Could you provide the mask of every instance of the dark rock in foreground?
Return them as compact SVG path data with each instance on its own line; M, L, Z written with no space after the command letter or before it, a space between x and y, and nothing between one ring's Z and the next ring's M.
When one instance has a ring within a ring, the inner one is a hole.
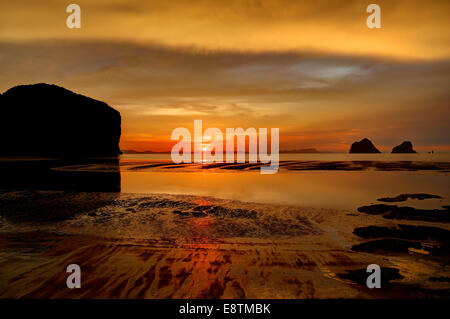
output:
M429 194L423 193L418 193L414 194L401 194L397 196L393 197L390 197L378 198L377 201L388 202L402 202L407 200L410 199L422 200L427 199L441 199L442 197L438 195Z
M392 149L392 153L417 153L413 149L412 143L408 141L406 141L401 144L396 146Z
M425 250L429 251L432 254L436 256L450 256L450 242L446 242L439 246L427 247L425 247Z
M434 277L429 277L430 282L431 281L438 282L450 282L450 277L436 277L432 276Z
M369 139L365 138L358 142L354 142L351 146L349 153L380 153L380 152L373 144Z
M393 252L408 252L410 248L420 249L422 247L421 243L407 240L397 239L379 239L367 242L366 242L352 246L352 250L360 252L388 252L386 251Z
M0 155L63 156L116 156L120 153L119 144L121 132L121 117L120 113L105 103L75 93L55 85L41 84L15 86L0 96L0 116L2 120L0 127L0 133L2 137L2 144L0 148Z
M436 209L418 209L411 207L402 207L395 205L377 204L372 205L364 206L358 208L357 211L372 215L380 215L384 218L388 219L405 220L416 220L432 222L439 222L446 223L450 222L450 207L446 206L443 206L444 210Z
M349 280L359 285L366 286L367 278L369 274L366 269L359 269L355 270L351 270L346 273L342 274L338 274L338 277ZM395 280L403 279L403 276L400 274L398 269L389 267L382 267L381 270L381 286L384 287L388 285L390 281Z
M420 226L399 224L397 228L391 228L380 226L373 226L359 227L354 229L353 233L359 237L366 238L366 239L373 238L378 238L385 237L401 239L416 240L426 240L426 239L450 241L450 231L441 228L428 226Z

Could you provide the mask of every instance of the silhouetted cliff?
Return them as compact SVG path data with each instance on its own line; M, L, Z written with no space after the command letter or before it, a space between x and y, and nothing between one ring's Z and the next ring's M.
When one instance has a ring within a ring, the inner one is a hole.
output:
M392 149L392 153L417 153L413 149L412 143L408 141L406 141L401 144L396 146Z
M13 87L0 96L0 116L1 120L0 131L1 136L0 155L28 155L51 156L116 156L120 153L119 144L121 132L121 117L120 113L105 103L75 93L58 86L40 83L42 84L24 85Z
M351 146L349 153L380 153L380 152L373 144L369 139L365 138L358 142L354 142Z

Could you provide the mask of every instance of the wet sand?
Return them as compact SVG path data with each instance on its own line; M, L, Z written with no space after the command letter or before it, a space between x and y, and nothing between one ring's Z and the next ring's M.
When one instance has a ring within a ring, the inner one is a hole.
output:
M447 248L450 225L444 220L436 219L430 220L401 218L391 219L381 214L371 214L366 211L327 209L253 203L200 196L153 194L128 194L96 192L25 191L5 191L0 194L2 205L0 223L0 298L409 298L448 297L450 286L450 268ZM382 267L383 289L368 289L365 285L365 268L374 262ZM82 288L70 290L66 286L66 266L73 263L80 265L82 274ZM435 228L413 228L417 226ZM444 208L442 215L448 215Z
M279 170L296 171L364 171L368 170L385 171L431 171L439 173L450 173L450 162L414 161L385 161L377 160L332 161L310 160L305 161L295 160L281 160L279 163ZM176 164L169 160L154 160L150 161L134 160L121 160L121 166L126 167L130 170L138 170L142 171L147 169L165 171L163 170L195 171L199 169L204 170L231 170L246 171L259 170L263 166L268 166L268 164L256 163L186 163Z

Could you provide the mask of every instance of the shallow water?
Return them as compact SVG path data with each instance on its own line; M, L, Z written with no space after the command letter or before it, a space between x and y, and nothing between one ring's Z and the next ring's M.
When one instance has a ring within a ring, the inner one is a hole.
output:
M450 153L445 152L441 153L435 153L431 154L427 153L403 154L380 153L378 154L360 154L338 153L283 153L279 155L280 161L290 160L297 161L419 161L442 162L450 162ZM135 159L142 160L171 160L171 155L167 153L157 153L155 154L124 154L119 157L123 160L131 160Z
M398 204L421 208L439 208L450 203L450 179L448 173L431 171L410 171L350 170L281 170L275 175L260 175L258 169L254 170L201 169L201 166L164 168L147 166L166 160L169 154L160 154L142 155L125 155L121 157L121 193L159 193L204 195L218 198L265 203L329 208L352 209L371 203L375 203L377 198L408 193L428 193L438 195L443 199L409 200ZM282 160L303 161L345 161L349 163L373 160L381 161L404 160L413 158L425 162L431 160L447 162L448 153L441 154L282 154ZM351 157L352 162L348 162Z

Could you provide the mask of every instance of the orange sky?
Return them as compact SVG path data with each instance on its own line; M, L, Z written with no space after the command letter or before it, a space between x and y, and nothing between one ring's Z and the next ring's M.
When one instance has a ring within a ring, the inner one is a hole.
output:
M450 2L409 0L374 1L381 6L382 29L370 30L365 26L367 1L280 1L268 0L190 1L186 0L164 1L76 1L82 8L82 29L70 31L65 25L65 1L12 1L2 4L0 18L0 92L18 84L44 82L57 84L74 91L106 102L121 112L123 119L122 149L170 151L170 134L175 127L186 127L192 130L194 119L202 119L204 128L217 126L224 131L226 127L280 127L280 149L316 148L320 150L345 151L353 141L369 136L380 149L387 150L405 140L411 140L418 150L450 150L449 122L450 30L447 14L450 10Z

